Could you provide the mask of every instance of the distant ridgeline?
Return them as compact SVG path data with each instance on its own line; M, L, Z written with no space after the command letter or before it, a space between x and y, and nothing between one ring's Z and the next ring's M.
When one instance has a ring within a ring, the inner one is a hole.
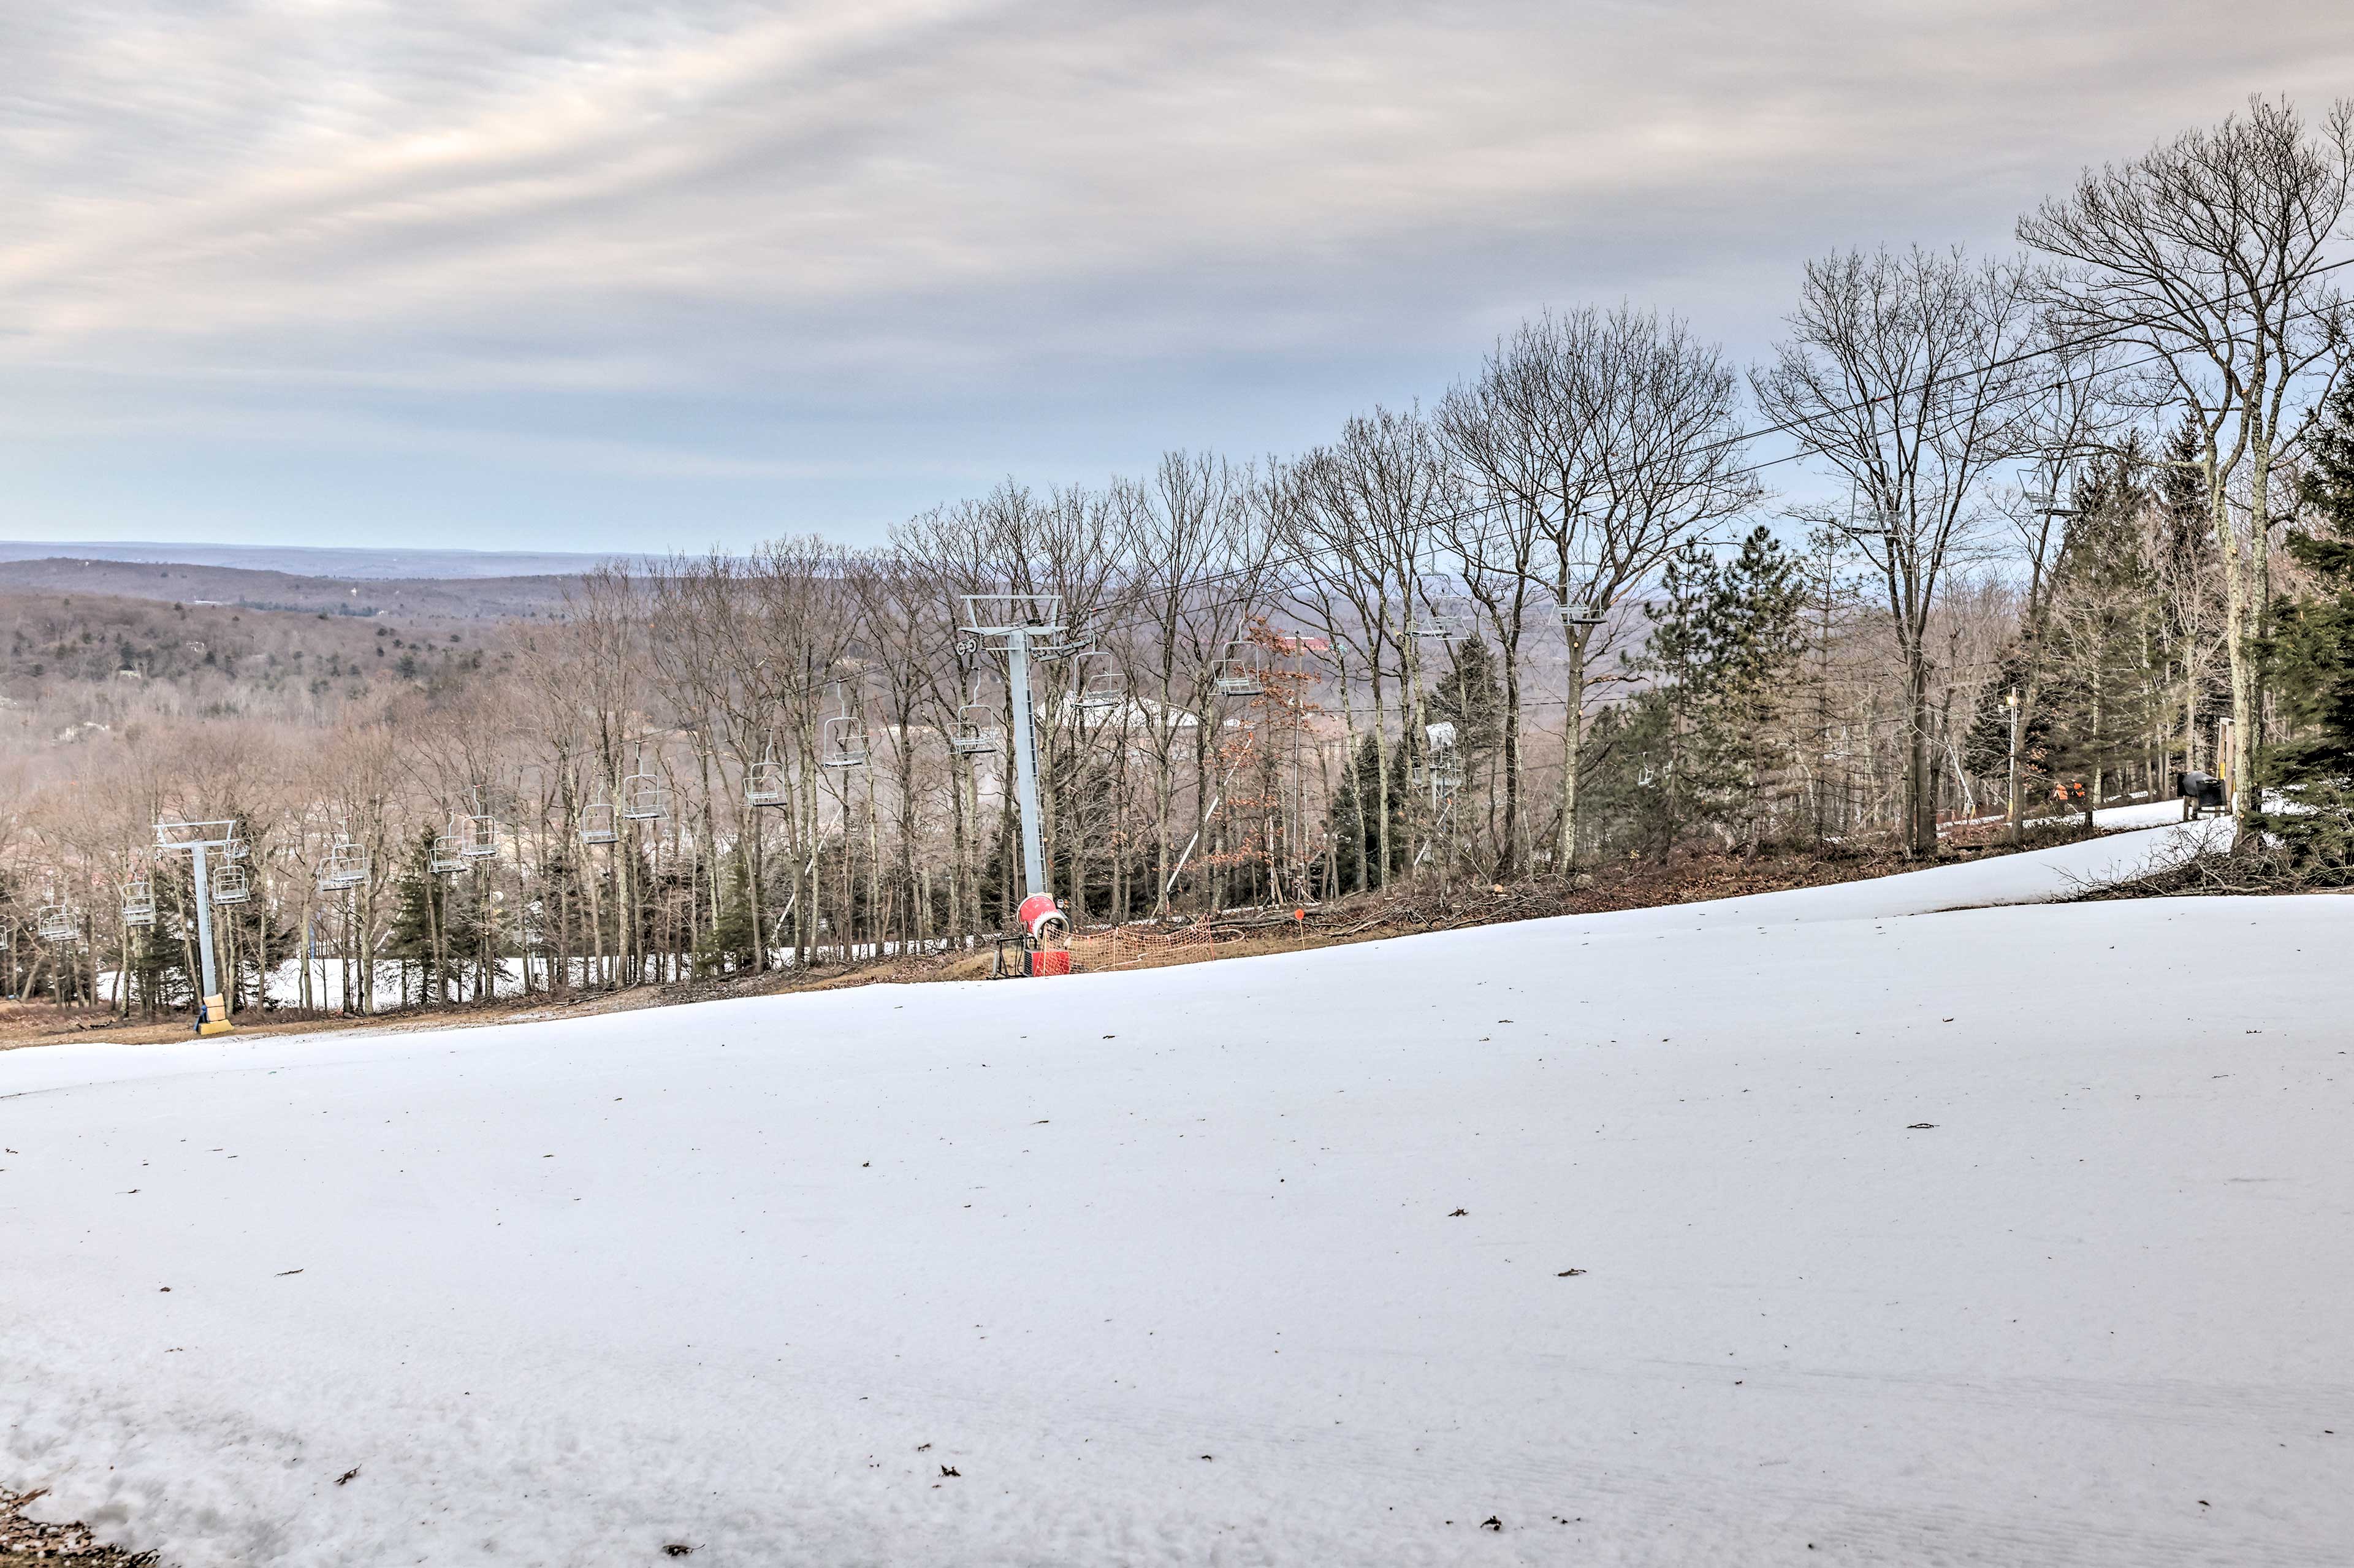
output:
M0 561L81 560L226 567L288 573L303 577L355 578L476 578L577 575L615 556L602 554L231 545L207 543L29 541L0 541Z

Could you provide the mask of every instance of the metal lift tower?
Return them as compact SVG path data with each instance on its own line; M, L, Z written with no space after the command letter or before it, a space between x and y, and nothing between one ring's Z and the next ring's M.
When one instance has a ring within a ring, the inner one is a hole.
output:
M207 863L211 850L220 849L226 856L238 840L236 821L181 822L158 821L154 827L157 851L185 851L192 854L195 902L198 929L196 944L201 964L202 994L197 1014L196 1032L199 1035L224 1033L232 1028L217 978L210 910L212 903Z
M963 595L967 620L963 630L979 649L1003 652L1007 656L1018 806L1023 846L1025 899L1048 894L1040 832L1038 777L1029 670L1031 658L1058 658L1081 650L1079 645L1060 643L1060 595Z
M1062 641L1061 600L1057 594L963 595L966 636L970 639L970 651L1001 652L1006 655L1015 776L1014 781L1022 842L1024 895L1020 914L1024 935L1033 945L1062 916L1049 892L1042 843L1036 739L1033 717L1030 664L1033 658L1054 659L1086 651L1085 644ZM1067 954L1057 955L1067 967Z

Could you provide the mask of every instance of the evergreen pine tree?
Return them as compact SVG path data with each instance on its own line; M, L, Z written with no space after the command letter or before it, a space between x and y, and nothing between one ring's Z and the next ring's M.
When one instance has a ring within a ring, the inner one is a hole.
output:
M2152 725L2158 683L2147 664L2162 639L2153 619L2158 589L2152 562L2142 547L2145 519L2155 500L2138 478L2139 462L2130 452L2095 467L2077 490L2054 569L2046 676L2031 725L2039 734L2041 772L2085 789L2088 810L2108 791L2127 761L2138 758ZM2178 533L2168 547L2182 545Z
M439 1000L451 982L460 982L478 957L483 936L480 903L469 888L452 889L461 879L435 874L430 869L435 832L429 827L419 833L395 882L396 906L387 934L386 956L419 964L425 978L423 994Z
M716 925L706 930L698 957L698 970L717 973L722 968L745 969L751 965L758 938L753 923L748 872L742 856L731 855L724 862L719 914Z
M1712 830L1731 843L1764 815L1756 795L1786 761L1787 737L1779 722L1788 675L1800 652L1801 586L1796 563L1763 526L1753 530L1732 560L1721 560L1704 546L1691 546L1668 564L1658 600L1645 607L1653 626L1643 650L1628 661L1631 669L1654 680L1609 737L1634 772L1619 783L1641 839L1663 848L1697 829Z
M1432 721L1454 725L1459 760L1472 766L1493 753L1502 737L1503 695L1495 655L1484 640L1476 634L1453 645L1450 666L1432 693L1429 705Z
M1346 889L1383 887L1389 879L1381 866L1377 819L1379 759L1372 735L1362 737L1356 756L1340 783L1327 818L1334 846L1338 885ZM1408 840L1405 758L1402 747L1392 747L1389 757L1389 806L1392 860L1390 876L1404 869Z
M2285 547L2313 577L2317 591L2309 598L2277 606L2274 631L2264 651L2283 720L2281 736L2266 747L2261 776L2289 809L2268 811L2260 818L2265 833L2277 837L2301 877L2323 886L2354 885L2354 386L2340 391L2317 437L2313 466L2302 479L2300 498L2317 528L2291 532Z
M1600 710L1588 726L1580 755L1581 838L1604 853L1621 849L1644 851L1662 848L1672 837L1664 811L1665 791L1659 788L1659 768L1664 751L1670 710L1663 691L1653 689Z
M1994 676L1982 689L1969 726L1964 735L1962 766L1972 778L2005 781L2007 787L2012 716L2008 695L2027 690L2027 652L2016 639L2005 647ZM2024 791L2031 799L2047 790L2053 736L2053 717L2048 704L2033 704L2021 721L2020 749Z
M192 875L184 859L177 859L151 872L151 892L156 903L156 922L132 930L130 965L133 975L132 991L146 1012L192 1006L196 991L186 968L195 931Z
M2158 467L2151 495L2164 520L2166 554L2171 558L2185 561L2213 556L2215 548L2204 482L2198 469L2202 445L2197 424L2187 415L2167 444L2164 462Z

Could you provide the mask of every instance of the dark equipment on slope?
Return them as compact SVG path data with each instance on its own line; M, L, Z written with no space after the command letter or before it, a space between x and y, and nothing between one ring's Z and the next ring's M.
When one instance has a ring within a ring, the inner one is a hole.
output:
M2196 770L2177 771L2177 792L2183 804L2183 821L2194 821L2211 811L2220 816L2228 810L2222 779Z

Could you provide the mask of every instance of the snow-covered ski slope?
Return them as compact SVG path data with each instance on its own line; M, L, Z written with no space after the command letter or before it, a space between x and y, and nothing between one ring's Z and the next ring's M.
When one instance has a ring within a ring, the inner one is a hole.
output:
M673 1542L712 1564L2346 1563L2354 1530L2354 1069L2345 966L2354 899L2177 900L1912 912L2033 892L2075 849L1723 906L1507 926L1283 957L1053 982L876 988L463 1032L16 1051L0 1068L0 1478L187 1564L651 1563Z

